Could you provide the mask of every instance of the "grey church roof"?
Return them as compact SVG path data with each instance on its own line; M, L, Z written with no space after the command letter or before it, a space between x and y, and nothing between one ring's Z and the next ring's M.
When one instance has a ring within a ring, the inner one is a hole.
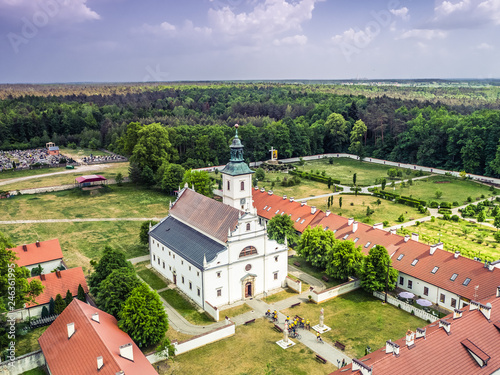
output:
M207 262L212 261L218 253L226 249L225 246L213 240L169 215L166 219L157 225L151 231L149 235L172 250L187 261L199 269L203 269L203 258L206 257Z

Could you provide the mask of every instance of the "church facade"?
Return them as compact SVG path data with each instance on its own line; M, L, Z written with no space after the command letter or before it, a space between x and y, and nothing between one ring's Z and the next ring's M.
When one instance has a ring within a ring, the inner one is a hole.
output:
M268 239L266 227L260 224L252 198L252 171L243 160L243 146L240 141L236 129L236 135L231 145L231 160L221 172L223 176L223 203L219 202L204 196L186 187L179 192L177 200L172 205L168 216L150 230L149 235L150 260L153 268L173 283L203 309L207 310L207 303L214 308L257 296L264 295L283 286L287 275L287 246Z

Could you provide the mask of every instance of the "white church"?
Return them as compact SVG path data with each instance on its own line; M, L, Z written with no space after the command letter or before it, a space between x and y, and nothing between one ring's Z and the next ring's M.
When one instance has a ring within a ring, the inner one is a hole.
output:
M221 172L223 176L223 203L213 200L186 187L179 192L177 199L170 208L169 215L152 228L149 233L150 264L161 274L173 283L203 309L209 312L218 307L257 296L262 296L283 286L287 275L287 246L268 239L266 227L260 224L252 197L252 171L243 160L243 146L239 138L236 124L236 134L230 146L231 152L230 161Z

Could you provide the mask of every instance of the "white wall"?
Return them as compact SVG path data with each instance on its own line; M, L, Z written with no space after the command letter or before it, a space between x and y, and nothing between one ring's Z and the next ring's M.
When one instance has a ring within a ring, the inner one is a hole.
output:
M311 294L312 300L316 303L321 303L338 296L350 292L359 288L360 286L360 279L354 279L354 280L344 283L328 289L324 290L319 293L313 290Z
M285 280L288 287L298 293L301 293L302 291L302 284L300 280L295 280L287 276Z
M45 359L41 350L37 350L39 351L32 352L16 358L13 362L8 361L2 362L0 364L0 374L18 375L30 370L43 366L45 363Z
M252 203L252 174L243 175L239 176L233 176L227 175L222 173L223 182L222 183L223 199L223 203L229 205L233 207L247 212L251 210L253 206ZM240 200L245 197L245 202L242 206ZM244 190L241 190L241 182L244 182ZM228 191L228 181L230 184L230 188Z
M45 273L50 273L56 268L60 267L62 264L62 259L59 259L46 262L40 263L41 267L42 265L42 273L47 274ZM31 271L31 270L38 267L38 264L36 264L27 266L25 267Z
M202 335L196 336L188 340L181 343L173 343L176 348L176 355L179 355L189 351L208 344L231 336L235 334L235 324L231 323L220 328Z

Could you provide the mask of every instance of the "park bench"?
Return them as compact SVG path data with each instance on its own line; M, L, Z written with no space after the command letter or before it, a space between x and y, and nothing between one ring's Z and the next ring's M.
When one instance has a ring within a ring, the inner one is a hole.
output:
M248 321L245 322L244 325L250 324L255 322L255 318L253 319L252 319Z
M322 276L322 280L326 282L330 281L328 280L330 279L326 276Z
M324 364L328 363L327 362L327 360L319 355L317 353L316 356L316 360L318 360L318 361L323 363Z
M277 325L275 323L273 329L277 331L278 333L282 333L283 331L283 329Z
M293 261L293 265L297 267L301 267L301 264L299 262L295 261L294 263Z
M293 304L290 306L292 308L300 305L302 303L300 302Z
M334 345L336 347L343 351L345 350L345 345L341 343L338 341L336 341Z

